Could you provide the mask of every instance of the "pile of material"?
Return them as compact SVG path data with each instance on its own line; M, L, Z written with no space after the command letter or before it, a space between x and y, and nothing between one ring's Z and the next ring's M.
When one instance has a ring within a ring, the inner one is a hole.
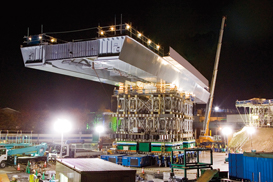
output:
M251 136L247 131L245 126L242 130L234 134L230 142L229 143L229 148L234 151L236 150L240 151L240 148L243 150L241 150L242 152L244 151L249 152L252 150L251 149L258 151L269 152L273 152L273 147L272 149L273 143L273 128L256 128L255 134L254 132ZM252 149L251 147L251 140L252 142Z

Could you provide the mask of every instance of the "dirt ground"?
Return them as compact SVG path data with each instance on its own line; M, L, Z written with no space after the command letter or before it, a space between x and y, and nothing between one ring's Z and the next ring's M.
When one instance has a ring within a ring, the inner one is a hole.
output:
M233 137L230 143L229 142L230 147L236 146L238 142L239 144L244 138L248 138L248 139L241 148L242 148L242 152L246 151L247 152L251 152L251 149L255 149L258 152L273 152L273 147L272 149L273 143L273 128L257 128L255 132L255 133L252 134L252 136L248 134L246 130L244 131L239 131L241 132L234 137Z

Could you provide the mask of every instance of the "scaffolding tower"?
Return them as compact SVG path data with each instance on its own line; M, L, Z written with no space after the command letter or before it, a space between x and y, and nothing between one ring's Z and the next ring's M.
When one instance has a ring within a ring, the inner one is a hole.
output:
M253 98L253 99L241 101L236 101L236 107L240 114L239 108L243 108L244 112L244 117L242 113L241 116L244 122L249 125L251 126L260 127L269 127L273 125L273 99L269 99Z

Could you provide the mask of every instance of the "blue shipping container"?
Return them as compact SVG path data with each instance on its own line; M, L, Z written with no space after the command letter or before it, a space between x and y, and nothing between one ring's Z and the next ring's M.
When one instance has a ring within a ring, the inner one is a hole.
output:
M248 179L252 181L259 181L259 175L262 182L268 181L266 182L273 181L273 159L271 158L252 157L244 156L245 157L244 164L244 175L245 179Z
M269 154L270 153L254 153L234 154L230 153L229 156L229 175L230 179L246 179L250 181L259 181L259 175L260 177L260 181L263 182L273 182L273 153Z
M122 156L125 156L127 154L114 154L112 155L108 155L108 161L111 162L115 163L116 164L122 164Z
M243 163L244 158L243 154L239 154L229 153L229 175L230 179L243 179L244 177L244 161Z
M126 166L135 167L140 167L149 166L151 163L151 159L150 161L151 156L145 155L141 155L137 154L135 155L123 156L122 159L122 165Z

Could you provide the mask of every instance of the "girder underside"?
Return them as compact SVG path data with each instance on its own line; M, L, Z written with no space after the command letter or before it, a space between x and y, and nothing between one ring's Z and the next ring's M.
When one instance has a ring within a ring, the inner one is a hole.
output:
M77 47L78 52L73 52L75 45L71 43L56 45L43 45L21 48L24 61L26 67L42 70L95 81L99 81L105 83L113 85L119 85L119 82L123 83L127 80L132 81L151 82L155 83L163 80L167 83L175 84L180 91L195 95L195 103L206 103L209 96L207 80L202 77L198 71L193 69L189 70L178 63L174 65L175 61L171 55L165 58L161 57L145 47L135 40L127 36L120 37L109 39L106 38L102 39L94 40L90 43L84 41L84 47L82 44L80 49ZM76 46L80 46L79 41ZM180 59L175 54L176 59Z

